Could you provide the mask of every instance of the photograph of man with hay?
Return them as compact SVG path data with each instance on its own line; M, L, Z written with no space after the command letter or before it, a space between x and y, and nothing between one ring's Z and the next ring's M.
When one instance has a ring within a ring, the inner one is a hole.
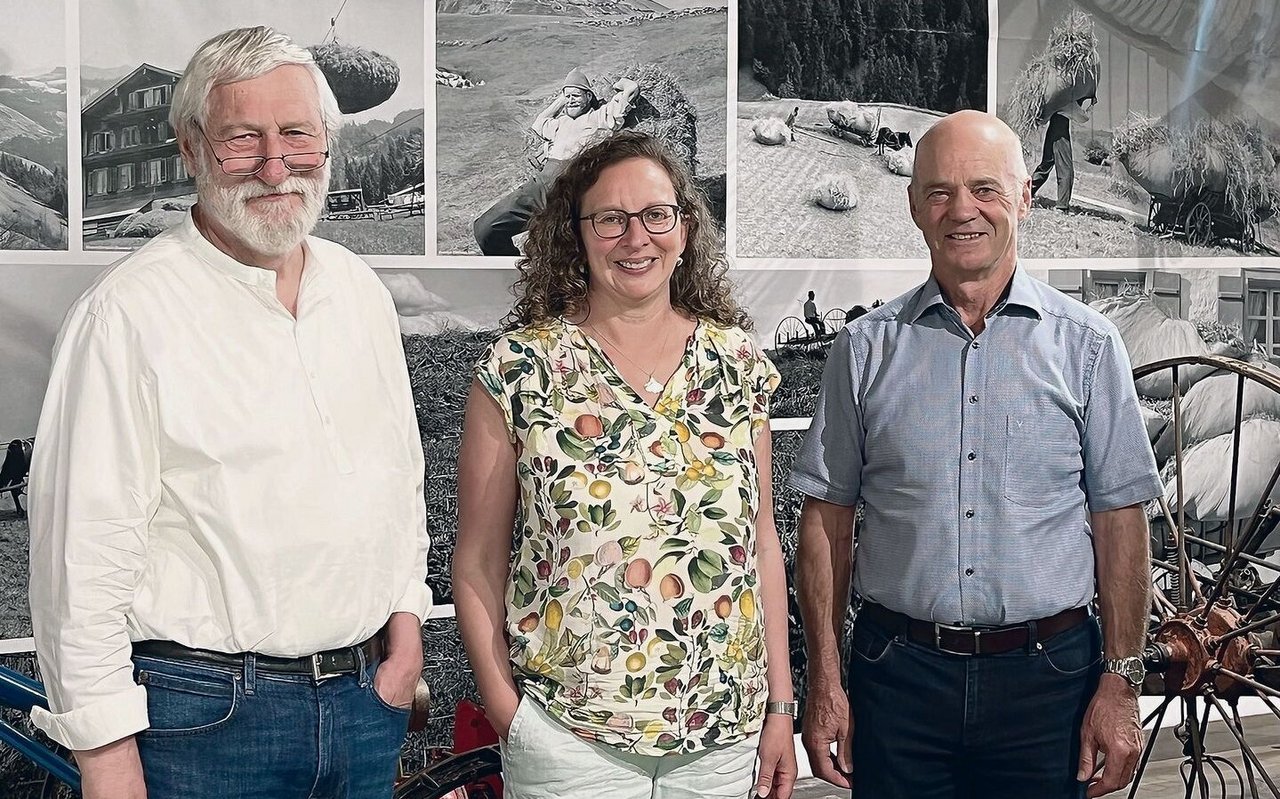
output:
M1280 18L1260 12L1260 3L1177 5L1160 14L1141 14L1134 5L1112 0L1070 0L1058 4L1033 0L1000 0L996 82L998 113L1021 135L1035 190L1043 188L1051 171L1056 173L1056 190L1045 189L1024 226L1026 255L1033 257L1124 257L1276 255L1280 232L1275 216L1280 193L1280 135L1280 87L1262 77L1280 67Z
M598 98L590 78L576 66L566 77L561 91L532 121L528 130L540 140L541 147L536 160L542 162L539 171L518 188L503 197L477 218L474 227L476 241L484 255L515 256L521 254L512 238L523 232L530 217L545 206L547 190L564 165L588 144L622 128L639 92L639 84L628 78L621 78L612 88L616 91L611 98Z
M709 196L715 216L723 222L725 195L725 102L727 87L727 1L662 3L663 10L638 11L636 6L601 0L574 3L532 2L536 13L506 14L476 0L440 0L437 5L437 73L455 78L437 79L437 251L441 254L518 255L523 227L561 163L590 141L624 128L655 134L677 153Z
M907 0L810 0L803 11L785 0L742 0L739 21L737 121L737 256L769 258L923 258L928 252L909 219L906 187L914 166L914 143L943 115L962 109L985 109L987 93L988 11L983 0L940 0L925 3Z
M1009 103L1009 122L1027 138L1036 127L1046 125L1042 158L1032 173L1032 191L1033 197L1046 181L1051 171L1056 171L1057 192L1054 206L1059 210L1069 210L1074 178L1074 161L1070 131L1070 122L1087 123L1089 109L1096 103L1100 64L1092 18L1080 11L1068 17L1053 31L1045 52L1028 63L1013 88Z

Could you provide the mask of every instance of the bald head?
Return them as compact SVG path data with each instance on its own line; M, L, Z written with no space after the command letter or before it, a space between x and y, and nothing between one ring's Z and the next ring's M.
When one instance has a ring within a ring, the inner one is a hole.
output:
M1016 260L1017 224L1030 213L1031 196L1030 183L1017 136L994 115L973 111L961 111L943 118L924 134L918 144L908 198L913 219L931 252L933 271L940 283L989 279L1000 285L1012 274Z
M915 165L911 186L913 190L918 189L921 165L925 166L925 175L930 174L929 165L936 164L941 157L956 150L963 152L984 152L997 156L996 160L1006 166L1015 182L1020 183L1026 180L1028 173L1022 157L1020 139L1005 123L993 114L972 110L963 110L948 115L931 127L919 140L916 146Z

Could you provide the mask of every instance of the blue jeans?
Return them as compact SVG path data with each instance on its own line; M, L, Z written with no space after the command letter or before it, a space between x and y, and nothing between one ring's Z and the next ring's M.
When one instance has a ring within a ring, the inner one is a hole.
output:
M409 711L387 705L373 690L374 665L368 665L359 673L315 681L310 676L259 672L251 656L242 668L227 668L186 660L135 656L135 679L146 687L150 727L137 737L149 799L252 799L385 799L391 796L400 748L407 730Z
M1101 671L1101 636L1095 617L1049 639L1033 650L971 657L945 654L892 633L862 617L855 623L849 681L854 726L853 751L853 796L857 799L1078 799L1084 796L1084 784L1076 782L1081 722Z

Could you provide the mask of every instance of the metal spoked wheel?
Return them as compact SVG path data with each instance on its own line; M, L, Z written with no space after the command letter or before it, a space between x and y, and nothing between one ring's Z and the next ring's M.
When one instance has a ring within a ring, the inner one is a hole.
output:
M775 349L781 349L785 347L792 347L809 345L809 340L813 335L812 328L796 316L787 316L780 321L775 332Z
M832 308L825 313L822 317L823 326L827 334L833 336L841 330L845 325L846 311L839 308Z
M495 799L500 795L501 777L501 758L497 745L464 752L433 764L412 775L399 784L394 791L393 799Z
M1181 752L1180 772L1184 797L1280 797L1280 768L1262 762L1268 747L1250 742L1276 736L1280 712L1280 648L1275 634L1280 627L1280 566L1265 559L1280 546L1272 537L1280 520L1280 509L1272 504L1280 474L1280 447L1266 445L1275 428L1258 426L1259 409L1280 404L1280 376L1246 362L1215 356L1196 356L1158 362L1135 369L1140 391L1154 381L1171 392L1165 426L1153 442L1166 488L1153 515L1153 606L1145 660L1151 673L1143 693L1163 697L1143 721L1148 737L1128 797L1165 796L1143 781L1154 750L1162 743ZM1206 426L1201 408L1217 408L1216 425ZM1263 452L1272 454L1265 464L1258 459Z
M1209 205L1202 200L1194 204L1188 212L1185 220L1184 227L1187 243L1196 246L1204 246L1209 244L1212 239L1212 215Z

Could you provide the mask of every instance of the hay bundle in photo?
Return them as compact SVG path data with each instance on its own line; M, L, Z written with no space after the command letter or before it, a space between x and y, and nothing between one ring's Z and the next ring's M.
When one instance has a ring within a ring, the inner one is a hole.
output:
M1028 149L1034 144L1027 138L1055 112L1070 103L1096 95L1100 66L1100 59L1093 19L1077 9L1054 28L1044 51L1028 62L1012 86L1006 110L1006 122L1023 139L1024 149Z
M1132 115L1114 132L1113 157L1132 180L1149 194L1177 201L1209 194L1221 194L1223 209L1247 221L1269 217L1274 213L1280 198L1280 184L1277 180L1275 156L1258 126L1236 115L1224 119L1202 118L1189 127L1170 127L1155 119Z
M757 143L773 146L786 144L791 132L783 119L775 116L769 116L752 121L751 130L753 138Z
M857 206L859 198L856 188L856 179L850 173L830 173L822 176L812 190L810 195L813 202L827 209L838 211L843 211L851 209Z
M607 102L617 92L613 87L621 77L637 82L639 93L625 119L623 128L650 134L662 140L676 157L688 168L691 174L696 174L697 138L697 113L693 104L672 72L657 65L634 63L593 80L593 92L600 101ZM526 126L524 130L525 152L534 171L540 168L545 156L546 142ZM546 98L538 110L550 105L562 91L558 89Z
M397 63L389 57L372 50L333 42L309 48L317 65L325 76L338 102L340 111L344 114L353 114L373 108L392 96L399 84L400 72Z
M120 222L110 233L111 238L132 237L143 237L150 238L158 235L166 230L179 224L185 219L189 210L195 203L195 196L184 196L156 200L147 204Z
M909 177L913 176L915 150L914 147L907 146L898 151L887 153L885 158L886 166L890 172L899 175Z
M865 137L870 135L876 130L880 116L879 109L874 111L870 108L865 108L852 101L839 101L827 105L824 109L831 124L837 134L850 133Z

